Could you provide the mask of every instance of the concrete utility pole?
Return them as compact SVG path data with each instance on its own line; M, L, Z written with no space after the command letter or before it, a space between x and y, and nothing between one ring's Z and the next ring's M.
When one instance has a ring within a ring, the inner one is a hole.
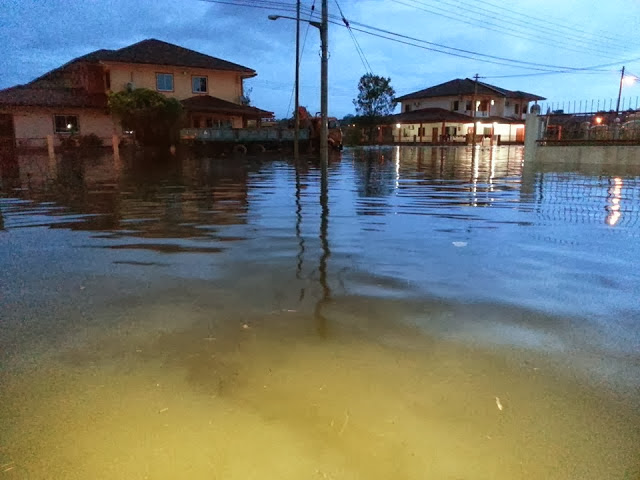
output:
M299 107L299 82L300 60L300 16L301 0L297 0L296 11L296 48L295 71L295 111L294 115L295 119L294 136L294 158L297 160L299 156L299 132L300 128Z
M321 44L321 120L320 143L321 164L323 169L328 168L328 77L328 0L322 0Z
M625 71L625 66L623 66L621 72L620 82L619 86L619 90L616 107L616 116L618 115L619 111L621 96L622 89Z

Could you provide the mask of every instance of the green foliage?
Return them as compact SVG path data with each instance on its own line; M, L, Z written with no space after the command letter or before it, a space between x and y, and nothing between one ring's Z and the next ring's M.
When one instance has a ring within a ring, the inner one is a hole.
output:
M80 148L86 149L90 149L102 147L103 145L102 138L93 133L86 135L82 135L78 137L78 144Z
M119 118L123 129L134 131L137 140L143 145L166 145L175 140L179 123L182 116L182 105L176 99L170 98L152 90L142 88L129 91L125 91L109 94L109 107L112 114Z
M358 86L358 96L353 101L356 111L365 123L370 123L393 112L396 103L394 99L395 95L395 91L390 84L390 78L387 78L369 73L361 76Z

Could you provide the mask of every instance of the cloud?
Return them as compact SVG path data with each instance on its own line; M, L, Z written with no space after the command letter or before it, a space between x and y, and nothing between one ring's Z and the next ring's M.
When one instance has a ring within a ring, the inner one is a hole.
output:
M247 87L253 87L252 99L254 104L283 116L290 114L294 72L294 22L286 20L269 21L266 16L276 10L240 7L196 0L156 0L152 2L133 2L129 0L76 1L60 0L4 0L0 37L4 52L0 59L0 88L26 82L78 56L100 48L119 48L146 38L158 38L256 69L259 77L247 81ZM467 0L339 0L345 16L350 20L427 41L492 55L554 65L593 65L640 57L640 49L626 39L639 28L640 4L626 1L624 10L593 0L559 2L550 0L523 0L512 5L513 11L502 7L500 15L491 15L497 0L481 4ZM404 94L455 78L472 76L476 73L487 77L536 72L531 68L517 68L451 56L353 31L358 43L374 73L390 77L397 94ZM536 76L485 80L506 88L526 90L554 99L616 96L619 77L616 64L610 72L588 75ZM343 26L330 25L330 112L339 116L352 112L358 80L366 71L352 38ZM319 38L317 29L303 25L303 35L308 30L301 66L301 102L312 111L319 110ZM625 87L625 95L638 96L640 87L636 85ZM510 34L485 28L490 22L506 29ZM640 72L640 62L627 64L628 71ZM339 15L334 2L330 2L331 15ZM573 30L563 29L568 19ZM309 7L311 0L303 0L303 6ZM423 42L422 47L436 48Z

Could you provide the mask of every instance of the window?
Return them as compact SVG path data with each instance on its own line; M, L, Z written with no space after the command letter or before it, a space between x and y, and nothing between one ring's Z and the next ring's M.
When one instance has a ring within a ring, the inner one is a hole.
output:
M515 104L514 107L514 112L515 114L519 114L520 112L520 106L519 104Z
M527 114L528 109L528 105L523 105L522 109L522 113L525 114Z
M405 110L403 111L407 112L410 112L411 110L411 105L407 104L406 106L405 104Z
M159 91L174 91L173 84L173 74L163 73L156 73L156 89Z
M456 101L452 101L452 106L451 110L454 111L458 111L459 109L459 102L457 99Z
M54 115L54 123L55 133L77 133L79 130L78 116L74 115Z
M471 111L472 109L472 101L466 101L466 103L465 110L467 111Z
M192 77L192 92L195 93L206 93L207 91L207 77L205 76L196 76Z

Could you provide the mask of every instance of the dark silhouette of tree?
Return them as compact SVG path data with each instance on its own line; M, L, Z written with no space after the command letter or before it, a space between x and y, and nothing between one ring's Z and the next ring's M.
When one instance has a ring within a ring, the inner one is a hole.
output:
M396 105L395 98L395 91L391 86L390 79L370 73L361 76L358 86L358 96L353 101L356 111L359 116L360 124L369 129L369 138L371 139L373 129L376 124L382 122L386 116L392 113Z
M140 88L129 91L125 91L109 94L109 108L112 114L119 118L123 129L134 131L137 140L143 145L162 145L169 144L175 141L180 120L182 116L182 105L175 99L166 97L159 93L148 89Z

